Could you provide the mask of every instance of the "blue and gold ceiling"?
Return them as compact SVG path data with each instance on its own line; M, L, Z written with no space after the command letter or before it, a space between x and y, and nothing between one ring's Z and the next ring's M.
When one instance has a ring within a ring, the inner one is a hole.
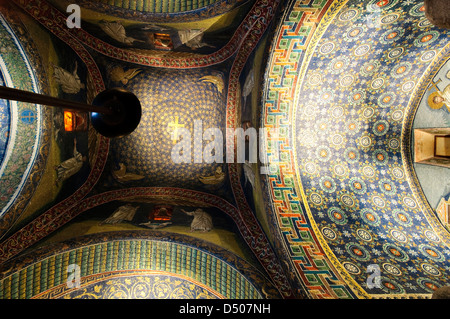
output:
M2 22L0 77L3 84L90 103L97 93L109 87L122 87L135 93L143 105L142 120L135 132L125 137L110 140L97 134L78 113L79 127L66 131L63 111L1 100L1 198L2 203L0 254L0 297L5 298L287 298L324 299L430 298L435 289L449 285L450 233L437 214L437 202L448 200L450 168L418 165L414 161L414 128L448 128L449 109L429 104L429 95L445 92L449 82L450 43L447 30L437 28L426 20L424 2L391 0L253 1L195 1L196 7L187 8L182 1L74 1L81 7L82 28L68 29L66 23L68 1L16 0L0 7ZM183 132L195 138L197 123L202 122L202 131L213 127L224 133L220 152L236 152L226 128L254 127L276 132L274 139L262 142L263 157L256 163L209 163L195 156L211 142L192 143L187 163L175 163L171 152L181 139L173 134ZM81 289L69 289L66 269L70 265L80 265ZM195 210L203 211L203 222L212 220L207 229L197 230L192 216ZM78 165L74 174L61 175L65 167ZM179 42L188 34L196 41Z

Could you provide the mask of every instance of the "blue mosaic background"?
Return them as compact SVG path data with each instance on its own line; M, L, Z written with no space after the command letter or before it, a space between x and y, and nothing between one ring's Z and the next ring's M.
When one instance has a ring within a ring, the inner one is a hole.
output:
M296 111L296 153L301 180L314 220L335 256L354 280L370 294L432 293L434 288L449 284L449 262L450 250L427 221L426 215L421 211L406 178L401 150L402 123L409 100L418 81L426 71L430 63L448 42L448 33L430 25L424 15L423 2L390 0L373 1L349 1L334 19L317 45L298 95L299 101ZM373 263L381 269L381 287L367 287L367 269Z

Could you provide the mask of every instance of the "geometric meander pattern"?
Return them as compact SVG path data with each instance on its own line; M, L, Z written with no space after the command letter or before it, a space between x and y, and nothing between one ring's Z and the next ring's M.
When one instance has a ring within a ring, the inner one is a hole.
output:
M449 284L449 259L448 234L429 220L434 218L415 195L409 182L408 159L402 152L404 120L408 118L408 106L419 80L436 57L440 57L443 64L448 56L448 33L431 26L424 17L423 2L390 0L382 1L334 1L316 29L308 26L305 19L296 25L294 19L305 15L305 2L297 2L291 8L283 24L279 43L280 57L271 61L270 86L266 99L265 125L280 128L286 132L278 143L280 154L279 165L272 171L276 186L272 188L272 198L280 203L280 197L287 202L287 197L297 199L296 205L308 213L286 215L279 226L291 251L291 258L298 268L302 281L312 298L325 298L335 294L337 288L329 285L333 276L341 276L348 286L339 288L347 293L336 297L427 296L436 288ZM376 287L367 287L368 267L379 267L382 282ZM315 247L316 254L310 254L307 261L304 247ZM289 164L293 160L298 179ZM290 126L286 118L293 119ZM322 2L324 9L328 3ZM317 259L322 267L317 266Z
M266 73L267 77L263 103L262 126L279 131L277 139L270 145L266 144L269 164L269 174L266 175L267 195L270 199L273 219L279 228L280 240L285 242L286 250L279 253L285 253L294 266L296 275L300 280L302 285L301 289L311 298L354 298L353 294L339 276L325 253L311 228L301 194L296 186L296 174L293 162L293 146L289 136L295 91L303 55L307 48L316 29L316 24L321 20L333 1L292 1L285 11L282 23L278 28L271 53ZM272 148L278 147L278 158Z

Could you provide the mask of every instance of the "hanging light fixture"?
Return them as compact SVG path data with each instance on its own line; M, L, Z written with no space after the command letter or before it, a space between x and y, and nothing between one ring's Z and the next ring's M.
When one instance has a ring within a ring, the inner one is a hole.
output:
M95 97L91 105L83 103L61 99L45 95L3 86L0 86L0 98L8 100L12 100L63 108L69 111L72 110L84 112L88 112L90 117L91 123L98 133L106 137L111 138L126 136L134 131L139 124L141 117L141 105L139 99L132 93L121 88L108 89L102 92Z

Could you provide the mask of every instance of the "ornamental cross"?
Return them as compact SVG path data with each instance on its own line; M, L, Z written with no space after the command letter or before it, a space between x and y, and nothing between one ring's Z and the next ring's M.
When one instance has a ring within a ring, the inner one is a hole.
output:
M178 121L179 121L178 117L179 116L175 117L175 121L172 121L172 122L168 124L169 129L173 127L172 138L174 145L177 141L178 135L178 130L179 128L183 128L184 126L183 124L179 124Z

